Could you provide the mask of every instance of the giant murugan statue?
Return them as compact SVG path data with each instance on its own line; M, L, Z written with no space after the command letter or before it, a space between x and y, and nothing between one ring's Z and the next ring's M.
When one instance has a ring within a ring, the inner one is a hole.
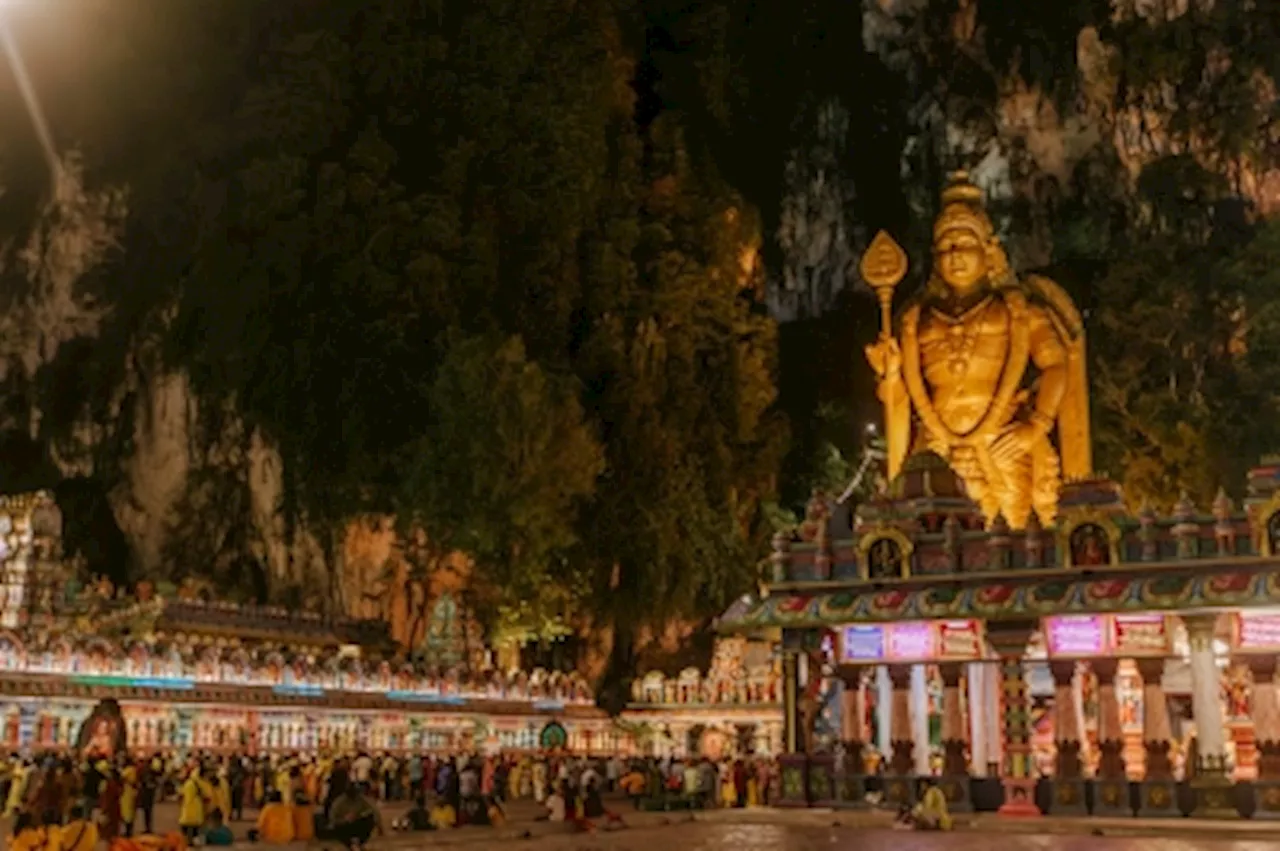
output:
M933 265L925 291L902 310L895 330L891 312L893 291L908 270L906 254L885 232L878 234L861 262L862 275L877 293L882 309L882 333L865 352L879 380L878 395L884 405L889 478L896 477L909 451L933 451L949 463L990 522L1000 513L1014 530L1024 527L1033 510L1044 526L1053 525L1062 478L1084 478L1091 473L1084 330L1079 313L1069 296L1053 281L1036 275L1018 279L983 207L981 190L959 171L942 194L942 209L933 228Z

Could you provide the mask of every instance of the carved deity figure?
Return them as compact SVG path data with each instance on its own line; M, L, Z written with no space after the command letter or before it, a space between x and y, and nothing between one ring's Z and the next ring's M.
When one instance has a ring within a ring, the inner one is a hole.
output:
M885 407L889 477L896 476L909 452L930 450L947 460L989 522L1002 513L1011 528L1024 529L1032 510L1044 526L1054 524L1062 475L1079 478L1091 473L1083 324L1069 296L1055 283L1038 275L1017 279L982 204L981 190L961 171L953 175L933 230L933 266L925 292L902 310L895 327L890 314L893 289L906 273L906 255L887 234L879 234L862 261L862 274L880 298L884 326L880 339L865 352L879 380L878 395ZM1062 454L1053 445L1055 431Z

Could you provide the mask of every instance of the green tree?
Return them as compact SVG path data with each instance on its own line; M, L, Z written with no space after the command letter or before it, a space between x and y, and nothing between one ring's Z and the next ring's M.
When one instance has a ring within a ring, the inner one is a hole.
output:
M528 359L519 338L466 338L454 333L449 339L429 394L429 413L420 437L406 446L404 485L396 514L406 540L417 541L411 552L414 559L428 565L441 563L455 552L465 553L474 564L468 601L478 606L482 622L496 623L500 613L522 611L531 621L526 627L535 634L543 621L571 613L578 578L565 574L563 554L577 542L575 522L578 507L592 495L603 462L601 450L585 421L572 379L553 376Z

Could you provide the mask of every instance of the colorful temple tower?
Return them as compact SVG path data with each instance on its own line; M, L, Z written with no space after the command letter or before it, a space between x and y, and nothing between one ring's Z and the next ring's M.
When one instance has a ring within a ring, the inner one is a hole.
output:
M1183 497L1167 515L1127 506L1117 485L1091 470L1082 322L1068 296L1049 280L1013 276L973 186L959 174L948 187L934 232L936 261L924 294L892 317L892 290L906 273L906 254L883 233L872 243L861 269L885 306L883 335L868 351L885 409L890 485L879 498L859 508L851 529L834 525L824 496L816 495L800 531L775 537L770 576L760 595L741 600L719 619L722 632L781 635L785 729L781 791L788 803L861 805L872 774L891 803L911 803L924 776L940 784L956 808L998 809L1005 814L1069 813L1280 817L1280 713L1274 672L1280 648L1280 464L1254 469L1243 510L1222 494L1208 507ZM816 722L835 703L840 711L839 733L823 736Z

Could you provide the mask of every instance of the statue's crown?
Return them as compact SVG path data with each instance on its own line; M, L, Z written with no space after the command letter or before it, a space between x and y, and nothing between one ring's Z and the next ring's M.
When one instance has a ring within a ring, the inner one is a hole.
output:
M984 208L982 189L972 182L967 171L960 170L950 174L948 184L942 193L942 208L934 227L934 233L936 237L952 227L961 227L969 229L984 239L990 239L993 234L993 228Z
M942 203L944 207L953 203L961 203L974 205L979 207L983 205L983 193L980 187L973 183L968 172L964 170L957 170L948 175L948 184L942 193Z

